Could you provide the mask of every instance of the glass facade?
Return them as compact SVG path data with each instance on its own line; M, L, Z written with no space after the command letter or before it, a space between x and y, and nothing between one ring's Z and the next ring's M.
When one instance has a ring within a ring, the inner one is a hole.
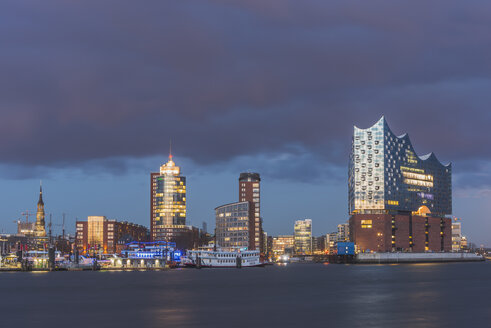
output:
M281 236L275 237L273 239L273 243L272 248L274 255L277 256L287 253L293 253L294 247L294 240L295 242L294 236L290 235L285 235Z
M92 247L96 246L99 247L103 247L104 243L104 223L107 219L103 216L89 216L87 221L88 243Z
M417 156L407 134L396 136L389 128L383 116L376 124L367 129L354 128L349 168L349 214L368 214L406 212L419 212L430 213L434 216L444 216L452 213L451 172L451 164L442 165L433 153L423 156Z
M312 254L312 220L308 219L303 220L299 220L295 221L294 229L294 233L295 253L301 255L305 255Z
M452 224L452 251L457 252L462 250L462 235L461 222L455 222L453 223Z
M231 247L238 247L248 249L249 245L249 210L250 212L249 204L251 203L247 202L241 202L224 205L216 208L216 238L217 246L226 248Z
M172 156L169 156L169 161L160 167L160 173L152 177L152 226L152 236L153 240L166 240L167 236L166 234L167 228L175 226L184 226L186 223L186 178L180 175L180 167L176 166L172 160Z

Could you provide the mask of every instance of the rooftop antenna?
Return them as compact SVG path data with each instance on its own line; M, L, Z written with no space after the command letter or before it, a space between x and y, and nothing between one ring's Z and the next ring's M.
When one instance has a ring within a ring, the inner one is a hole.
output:
M62 229L62 238L65 239L65 213L63 213Z
M169 139L169 160L172 160L172 146L171 139Z

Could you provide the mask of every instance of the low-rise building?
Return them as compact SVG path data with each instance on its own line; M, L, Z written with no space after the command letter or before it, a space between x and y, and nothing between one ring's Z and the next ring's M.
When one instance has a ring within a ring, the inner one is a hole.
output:
M333 232L325 235L325 252L328 254L334 254L338 251L337 250L338 232Z
M312 254L324 254L326 250L326 236L324 235L322 236L316 237L312 237Z
M462 231L461 228L461 222L458 222L456 221L452 223L452 251L457 252L461 250Z
M461 241L461 249L464 250L468 250L468 243L467 238L466 236L462 236Z
M340 242L348 242L349 240L349 223L345 223L343 224L339 224L337 227L337 241Z
M16 234L17 235L9 234L0 234L0 255L6 255L10 253L14 253L21 250L26 250L33 249L35 245L32 238L29 238L24 235Z
M35 235L35 228L36 222L30 222L26 221L26 222L20 220L18 221L17 222L17 233L18 235L22 235L28 237L34 237Z
M172 242L176 244L176 248L181 250L188 249L193 249L198 247L205 243L207 238L210 239L205 234L201 233L200 229L196 227L188 225L164 225L159 228L161 239L160 241Z
M272 259L274 254L273 251L273 240L274 240L272 236L268 236L267 238L266 253L266 257L269 261L270 260Z
M451 242L451 218L441 218L431 217L420 213L416 215L406 214L371 214L355 215L350 218L351 241L355 242L359 252L389 252L393 251L406 252L418 252L433 251L431 252L451 251L452 247Z
M133 241L147 241L149 237L148 229L144 226L127 222L120 222L108 219L104 216L89 216L87 221L76 221L76 247L82 254L93 253L119 253L123 247L125 243Z
M294 247L295 243L294 236L292 235L281 235L277 237L273 237L272 244L272 250L274 254L275 257L277 257L284 254L288 254L292 255L294 252Z
M460 219L456 218L455 218L453 223L452 221L452 251L457 252L462 251L467 249L467 239L462 233L462 225Z

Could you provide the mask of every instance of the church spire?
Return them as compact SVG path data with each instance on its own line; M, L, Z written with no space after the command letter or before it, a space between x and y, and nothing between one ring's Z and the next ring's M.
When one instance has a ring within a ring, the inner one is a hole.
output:
M38 237L44 237L46 236L45 223L45 217L44 204L42 196L42 182L40 182L40 189L39 198L37 206L37 210L35 228L35 235Z
M42 196L42 180L40 183L40 191L38 205L42 204L43 206L44 204Z

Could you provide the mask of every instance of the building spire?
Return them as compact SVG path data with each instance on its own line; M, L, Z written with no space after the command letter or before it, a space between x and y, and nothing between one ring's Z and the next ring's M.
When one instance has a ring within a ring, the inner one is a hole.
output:
M38 204L45 204L43 203L42 194L42 179L40 182L40 191Z
M42 197L42 183L40 180L40 189L39 200L37 206L37 210L35 228L35 236L38 237L44 237L46 236L45 223L45 218L44 203Z

